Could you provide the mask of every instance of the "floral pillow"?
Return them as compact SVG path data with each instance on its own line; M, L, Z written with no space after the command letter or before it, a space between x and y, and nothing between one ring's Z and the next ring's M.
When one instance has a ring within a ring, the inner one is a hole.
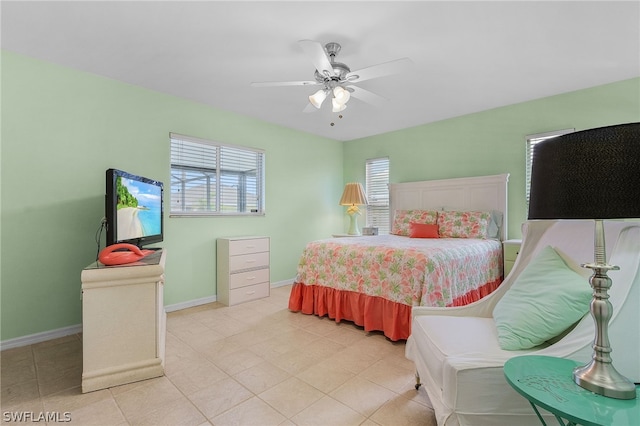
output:
M410 222L425 224L437 224L438 212L434 210L396 210L394 217L391 234L403 236L410 236Z
M491 219L491 212L467 211L439 211L437 221L439 229L439 234L441 238L477 238L482 239L487 238L488 230Z

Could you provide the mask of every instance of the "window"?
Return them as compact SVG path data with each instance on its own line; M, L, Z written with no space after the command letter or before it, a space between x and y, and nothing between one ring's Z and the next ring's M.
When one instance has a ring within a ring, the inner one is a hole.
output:
M527 208L528 207L530 194L531 172L533 157L533 149L536 144L545 140L549 139L569 133L575 132L575 129L566 129L562 130L549 132L530 135L526 136L526 167L525 184L526 186L525 191Z
M389 191L388 187L389 181L389 158L381 158L371 159L366 161L366 189L368 205L366 210L367 214L367 226L377 227L379 234L389 234Z
M170 133L171 151L171 201L170 215L177 216L246 215L264 215L264 171L265 155L263 151L245 147L224 145L206 140Z

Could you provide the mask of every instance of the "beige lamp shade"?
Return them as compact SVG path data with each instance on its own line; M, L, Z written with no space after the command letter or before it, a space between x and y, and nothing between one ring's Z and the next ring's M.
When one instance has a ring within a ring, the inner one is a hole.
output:
M365 193L361 184L359 183L346 183L345 187L339 204L348 206L357 205L366 205L367 201Z
M359 183L346 183L340 202L340 205L349 206L347 213L350 217L350 226L348 232L349 235L360 235L360 231L357 222L357 216L361 214L357 206L367 204L366 196L361 184Z

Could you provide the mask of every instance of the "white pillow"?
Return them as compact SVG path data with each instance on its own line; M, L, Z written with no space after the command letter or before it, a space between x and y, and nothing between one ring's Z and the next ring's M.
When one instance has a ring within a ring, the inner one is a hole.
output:
M488 238L499 238L500 229L502 225L503 221L503 216L502 212L495 210L491 210L491 220L489 224L488 233Z
M558 335L581 318L588 312L593 293L587 280L570 268L552 247L547 246L530 262L495 307L493 315L497 330L500 347L505 350L520 350L535 347Z

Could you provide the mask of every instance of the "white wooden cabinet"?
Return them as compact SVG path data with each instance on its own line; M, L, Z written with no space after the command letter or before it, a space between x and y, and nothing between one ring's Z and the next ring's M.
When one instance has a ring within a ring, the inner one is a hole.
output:
M217 301L229 306L269 296L270 292L270 241L268 237L251 236L253 237L230 237L217 239Z
M512 239L503 241L504 277L507 277L514 265L517 257L519 253L522 240L518 239Z
M94 263L81 272L82 290L83 354L82 392L88 392L160 376L164 375L164 366L166 331L166 316L163 300L164 270L166 254L164 250L158 250L137 262L125 265L107 267L99 263Z

